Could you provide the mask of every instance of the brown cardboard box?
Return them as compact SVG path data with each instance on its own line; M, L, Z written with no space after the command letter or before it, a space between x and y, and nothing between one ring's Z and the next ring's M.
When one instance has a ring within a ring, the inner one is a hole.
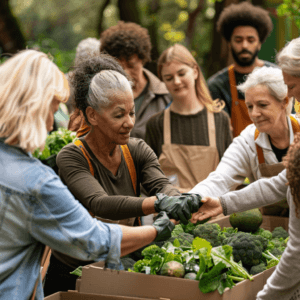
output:
M116 296L107 295L91 294L83 294L76 291L71 291L67 292L58 292L43 299L48 300L143 300L147 298L139 298L134 297ZM152 300L148 298L146 299L148 300ZM156 299L151 299L154 300Z
M275 267L255 276L253 281L246 280L237 284L234 288L225 290L224 294L220 296L217 291L203 295L198 288L198 281L185 279L135 273L100 268L97 264L93 264L83 267L80 285L80 292L85 293L99 293L120 296L125 295L135 297L142 297L163 298L173 300L184 300L189 299L198 300L231 300L235 299L244 300L254 300L258 291L262 290L266 281L275 269ZM276 226L281 226L287 229L288 223L288 218L267 216L263 216L262 228L273 230ZM219 223L221 227L230 227L229 217L224 217L211 222Z

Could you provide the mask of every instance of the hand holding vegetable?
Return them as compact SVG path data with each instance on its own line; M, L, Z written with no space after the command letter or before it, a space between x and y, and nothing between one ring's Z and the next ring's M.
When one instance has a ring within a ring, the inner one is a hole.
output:
M222 213L223 213L223 209L221 205L220 199L218 198L205 197L200 201L202 201L202 205L199 210L199 211L193 214L191 220L192 223L196 223L198 221L202 221L208 218L216 216Z
M165 211L169 217L176 220L180 220L182 223L187 224L190 217L192 213L197 212L201 205L202 205L201 200L201 196L196 194L183 194L180 196L168 196L164 194L158 193L156 196L158 200L155 200L154 207L157 212Z
M171 233L175 226L175 225L169 218L166 213L166 212L161 211L157 216L156 219L152 225L157 231L157 236L155 240L156 241L164 241L171 237Z

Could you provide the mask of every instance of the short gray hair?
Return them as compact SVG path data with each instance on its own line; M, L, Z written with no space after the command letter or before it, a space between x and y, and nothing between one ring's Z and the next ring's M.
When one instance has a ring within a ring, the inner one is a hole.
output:
M125 92L129 91L132 93L131 85L132 85L130 81L124 76L120 73L116 71L110 70L103 70L95 75L92 79L89 88L87 100L89 106L90 106L94 109L99 112L103 108L109 106L113 100L112 97L115 92L121 91Z
M99 40L95 38L87 38L83 40L77 45L75 59L75 65L80 61L91 57L100 55L100 40Z
M299 77L300 77L300 37L294 39L285 45L285 47L278 53L276 58L277 60L278 65L280 66L283 71L292 76Z
M244 93L249 89L261 85L266 86L268 89L270 94L279 102L284 102L286 99L288 90L286 85L284 81L281 69L274 67L268 67L265 66L261 67L256 67L253 72L248 75L246 81L238 86L237 89ZM286 109L286 115L289 115L291 113L293 102L291 97L288 105Z

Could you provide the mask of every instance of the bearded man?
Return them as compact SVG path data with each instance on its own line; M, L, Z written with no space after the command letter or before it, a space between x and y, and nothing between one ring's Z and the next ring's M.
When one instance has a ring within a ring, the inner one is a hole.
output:
M208 85L213 99L221 99L225 101L226 105L224 109L228 112L231 117L234 137L239 135L241 131L251 123L245 103L244 95L236 90L236 86L244 82L248 74L252 72L255 67L270 66L275 66L274 64L259 59L258 56L261 46L273 29L273 25L268 12L260 7L254 6L246 1L239 4L232 4L224 9L220 15L217 25L217 29L227 41L234 60L234 63L218 72L208 79Z

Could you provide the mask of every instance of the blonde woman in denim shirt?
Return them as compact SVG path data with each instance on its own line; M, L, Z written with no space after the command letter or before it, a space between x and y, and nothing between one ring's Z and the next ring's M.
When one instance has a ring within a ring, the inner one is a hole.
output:
M52 129L54 114L61 102L65 102L69 96L69 88L64 74L43 53L32 50L23 50L0 66L0 167L1 171L0 176L0 299L29 299L33 292L35 283L38 282L35 299L43 299L42 283L40 276L40 262L45 245L76 258L84 260L106 261L108 267L114 267L119 265L119 258L153 241L169 236L174 225L170 221L165 212L160 212L159 217L152 226L134 227L128 227L111 224L105 224L92 218L87 211L72 195L53 170L43 164L38 160L32 157L31 152L38 148L42 148L48 132Z

